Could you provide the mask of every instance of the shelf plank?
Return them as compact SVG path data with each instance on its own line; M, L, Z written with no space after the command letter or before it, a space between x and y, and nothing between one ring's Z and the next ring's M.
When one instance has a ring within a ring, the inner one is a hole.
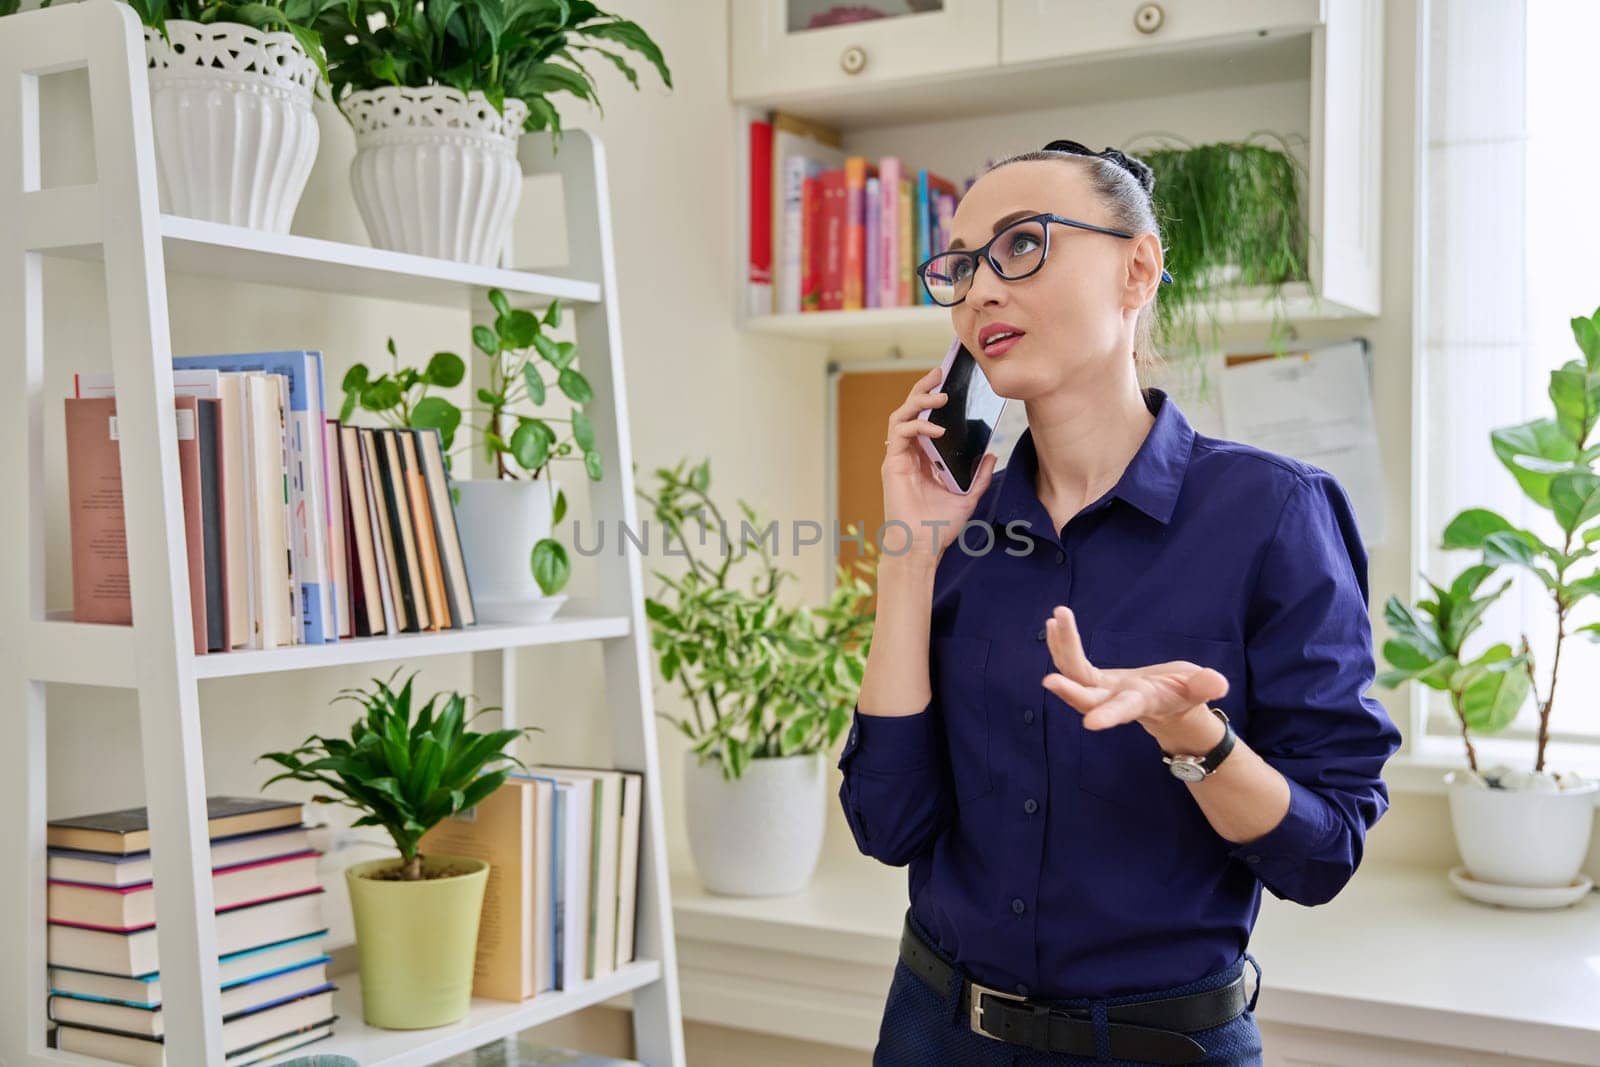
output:
M296 235L273 233L166 214L160 218L168 274L192 275L326 293L360 296L457 309L466 308L474 294L499 287L519 306L540 306L557 297L568 302L595 303L602 297L599 283L545 274L488 267ZM96 262L103 257L100 244L67 244L51 249L53 254Z
M938 362L952 337L951 309L930 305L778 314L747 317L742 325L747 331L838 345L907 345L926 349L930 359ZM1314 301L1306 285L1286 286L1283 312L1292 323L1369 317L1366 312L1324 300ZM1269 326L1273 320L1274 306L1259 296L1248 295L1220 303L1218 319L1222 327Z
M362 1019L359 976L353 973L335 976L332 980L340 987L334 996L337 1019L332 1037L269 1062L280 1063L300 1055L340 1055L349 1057L366 1067L421 1067L597 1004L658 981L662 973L659 961L640 959L610 974L584 983L574 989L542 993L529 1000L518 1003L473 998L467 1018L449 1026L422 1030L390 1030L367 1026Z
M626 616L560 617L541 624L483 623L460 630L349 639L321 645L306 645L264 650L241 650L197 656L194 661L197 678L231 677L429 656L623 637L629 633L629 621Z

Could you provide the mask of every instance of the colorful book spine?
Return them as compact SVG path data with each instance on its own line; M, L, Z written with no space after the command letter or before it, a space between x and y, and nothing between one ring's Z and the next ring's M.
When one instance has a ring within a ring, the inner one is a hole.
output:
M901 162L898 157L886 156L881 159L879 166L878 243L877 272L871 281L877 292L877 307L899 306L898 283L899 242L898 237L899 208L899 193L902 171Z
M803 247L801 255L802 273L800 296L800 311L805 312L821 311L821 258L819 251L821 244L823 197L821 172L814 176L808 176L803 179Z
M866 252L866 184L868 179L877 177L877 167L861 156L852 156L847 158L844 168L845 190L845 217L843 231L844 239L841 286L841 308L847 310L858 310L864 308Z

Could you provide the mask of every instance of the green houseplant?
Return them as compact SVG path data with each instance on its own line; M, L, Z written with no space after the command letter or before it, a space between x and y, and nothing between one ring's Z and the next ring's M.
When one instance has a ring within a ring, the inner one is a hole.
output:
M1550 373L1548 392L1554 415L1490 432L1492 451L1530 501L1550 513L1560 537L1554 544L1487 508L1466 508L1443 529L1440 548L1472 552L1476 559L1446 586L1427 581L1432 594L1410 605L1391 595L1384 615L1394 635L1383 644L1382 654L1391 668L1376 680L1389 688L1413 681L1448 694L1465 749L1468 770L1450 773L1452 814L1458 844L1472 876L1491 883L1543 887L1569 886L1583 861L1590 837L1596 783L1546 770L1549 727L1563 653L1570 637L1583 632L1591 641L1600 639L1600 622L1574 626L1573 610L1600 590L1600 571L1590 565L1600 533L1600 475L1595 471L1600 445L1590 441L1600 414L1600 311L1570 321L1581 355ZM1540 584L1547 596L1556 629L1549 687L1541 698L1527 634L1469 653L1465 647L1483 625L1484 614L1513 584L1511 577L1490 588L1484 585L1503 568ZM1480 768L1471 736L1500 733L1512 723L1531 694L1539 717L1532 772Z
M564 92L600 107L595 80L581 61L585 52L612 65L637 89L640 79L619 49L634 51L652 66L670 90L672 78L659 48L637 24L578 0L351 0L324 12L318 24L328 48L333 99L355 129L358 151L350 173L357 201L372 242L380 247L488 265L496 264L520 195L522 176L516 157L518 137L525 131L548 131L557 150L562 133L559 113L549 97Z
M1274 311L1270 342L1279 345L1289 332L1284 286L1308 280L1308 237L1301 204L1305 173L1284 138L1260 132L1240 141L1193 145L1168 139L1138 153L1155 174L1154 202L1163 233L1166 263L1174 282L1163 287L1157 305L1157 331L1166 344L1189 356L1216 342L1220 334L1219 307L1224 300L1246 293L1264 295Z
M476 732L468 727L473 718L496 709L483 708L469 716L466 697L458 693L436 694L418 707L413 700L414 673L397 690L392 684L399 670L386 681L374 678L370 689L344 689L334 700L359 703L365 713L352 723L348 739L313 735L295 749L260 756L285 768L263 786L286 780L310 783L323 789L313 801L348 806L361 814L352 825L383 827L400 856L357 864L346 870L359 950L364 1018L373 1025L403 1030L443 1025L465 1016L470 1000L479 916L489 867L481 860L421 853L419 843L428 830L446 818L474 807L506 782L510 765L524 766L506 747L533 728Z
M604 476L603 460L596 446L594 426L583 409L593 398L593 388L576 365L576 344L552 338L546 331L561 326L562 303L554 299L542 315L512 307L503 292L494 288L488 296L497 316L492 324L473 327L473 346L486 362L487 384L478 388L465 410L442 392L463 384L467 362L452 352L436 352L423 368L401 366L393 338L387 344L392 369L377 376L364 362L353 365L343 379L342 421L360 410L378 415L388 426L437 428L448 454L464 424L496 470L495 480L457 481L459 523L476 606L486 620L541 621L557 611L571 570L570 555L551 530L565 517L567 502L550 469L555 460L581 457L586 476L597 482ZM571 406L566 416L534 412L558 391Z
M662 680L678 688L689 707L688 716L661 715L692 743L685 757L690 844L702 878L711 890L740 896L795 892L811 877L823 838L823 757L848 727L852 703L864 673L874 616L867 608L876 547L868 544L852 568L837 568L835 586L822 606L785 604L783 582L795 576L776 562L777 522L765 526L749 503L737 501L742 518L736 533L710 494L709 460L687 469L686 462L656 470L656 494L639 491L662 528L663 551L686 560L687 570L676 576L654 571L662 589L645 604Z

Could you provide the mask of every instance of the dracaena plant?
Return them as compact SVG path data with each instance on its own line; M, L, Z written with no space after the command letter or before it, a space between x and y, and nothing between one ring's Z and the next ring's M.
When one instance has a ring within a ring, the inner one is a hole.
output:
M1600 415L1600 313L1570 320L1581 355L1550 373L1548 392L1555 415L1490 432L1492 450L1529 499L1550 513L1560 537L1554 545L1487 508L1465 509L1445 526L1440 547L1473 551L1479 558L1446 587L1428 582L1433 595L1409 607L1391 595L1384 614L1395 636L1384 643L1383 656L1394 669L1379 676L1378 683L1392 687L1412 679L1449 694L1472 770L1478 770L1471 734L1489 735L1507 728L1531 694L1539 716L1534 771L1543 772L1557 680L1567 639L1581 632L1592 641L1600 640L1600 621L1574 626L1573 611L1590 596L1600 593L1600 572L1584 561L1595 555L1600 527L1600 477L1595 471L1600 445L1589 442ZM1468 659L1463 644L1481 627L1485 611L1513 584L1510 578L1480 595L1485 582L1502 567L1542 585L1554 618L1555 637L1548 690L1540 696L1527 634L1520 635L1515 645L1499 642Z
M361 704L366 713L352 723L349 739L313 735L293 751L268 753L260 757L287 769L266 781L264 788L284 779L312 783L329 791L312 797L315 802L341 804L362 813L353 826L378 826L387 831L401 856L400 879L410 881L424 878L419 842L428 830L446 818L477 805L506 782L511 765L527 769L506 747L536 727L478 732L469 728L470 721L497 708L484 707L468 715L468 697L458 693L436 694L414 708L414 672L398 690L391 685L399 670L386 681L374 678L371 689L343 689L334 699Z
M343 378L341 420L348 421L357 409L373 413L393 427L437 428L452 466L455 456L449 454L459 429L465 424L495 466L497 477L540 479L552 461L581 455L586 475L596 482L604 476L604 464L596 447L594 426L583 409L593 398L592 386L576 366L576 344L552 338L544 331L560 327L562 303L554 299L542 316L512 307L503 292L495 288L487 295L498 316L492 325L477 324L472 331L474 348L487 362L487 384L476 389L476 404L464 409L437 391L459 387L466 375L466 361L452 352L436 352L422 369L401 366L393 337L387 341L392 370L375 377L365 363L354 364ZM563 589L570 576L570 558L563 543L547 536L530 548L530 569L546 597ZM552 390L560 392L571 405L567 417L518 410L543 406ZM552 527L561 522L568 508L564 491L558 491L552 503Z
M863 677L874 621L869 580L876 566L876 547L863 538L863 556L850 567L836 567L837 581L823 606L784 604L781 585L794 574L778 566L766 541L779 539L776 521L764 528L756 512L743 499L737 502L744 521L736 532L711 497L709 460L692 467L658 468L656 495L638 491L662 526L665 551L687 560L687 572L675 577L655 571L663 588L644 603L663 681L679 686L692 714L681 717L659 712L689 739L702 759L716 759L726 779L739 778L750 760L824 751L835 743L849 723L852 704ZM693 551L709 539L719 557Z
M522 100L530 110L524 128L529 131L550 129L559 145L560 116L547 96L562 91L594 104L603 116L593 77L581 61L581 52L611 63L637 90L638 74L616 48L632 51L653 66L669 90L672 78L659 48L637 23L576 0L349 0L323 13L319 25L327 42L334 101L341 100L347 91L376 89L388 85L411 87L445 85L466 93L480 90L498 112L507 98Z

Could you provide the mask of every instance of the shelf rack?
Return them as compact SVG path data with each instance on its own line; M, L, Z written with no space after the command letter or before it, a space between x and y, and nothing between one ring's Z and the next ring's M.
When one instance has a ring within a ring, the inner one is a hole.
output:
M13 947L0 979L0 1062L10 1066L83 1062L46 1047L46 686L53 682L123 687L136 690L155 876L164 889L156 903L169 1067L224 1062L200 722L201 679L471 652L476 693L515 723L516 648L593 640L602 646L613 765L645 775L635 961L611 975L515 1004L475 999L464 1021L431 1031L385 1031L362 1024L358 976L340 974L335 1035L307 1051L351 1056L365 1065L424 1065L620 995L631 994L636 1057L653 1067L683 1067L684 1057L640 560L629 553L601 570L595 602L543 624L482 624L464 630L196 656L192 650L184 527L173 409L167 276L181 274L423 304L467 312L484 307L491 286L525 307L567 301L587 376L604 402L591 408L598 448L612 470L591 494L596 522L637 528L605 155L601 143L585 130L566 131L558 154L545 136L524 136L518 154L526 175L558 175L562 181L572 261L551 274L488 268L291 235L272 234L160 214L142 31L130 7L110 0L91 0L6 17L0 50L0 343L10 382L0 399L0 438L11 505L0 510L0 681L10 729L0 752L0 848L9 861L0 875L0 942ZM49 254L104 263L111 361L118 387L123 482L149 488L125 499L134 627L86 625L54 618L45 608L44 408L44 313L41 259ZM41 187L39 77L87 67L98 181L76 186Z

